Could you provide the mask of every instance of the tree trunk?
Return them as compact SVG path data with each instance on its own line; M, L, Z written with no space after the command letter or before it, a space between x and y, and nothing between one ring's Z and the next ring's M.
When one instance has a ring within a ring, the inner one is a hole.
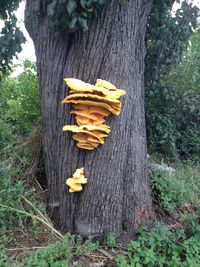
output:
M149 224L153 219L154 215L152 209L151 196L146 169L146 138L145 131L143 82L144 70L144 39L148 15L151 0L126 0L125 5L120 6L118 1L113 1L101 11L100 15L91 22L88 32L78 32L74 34L60 34L57 38L51 24L50 18L46 14L45 0L27 0L25 16L25 23L28 31L34 42L36 53L40 87L42 122L46 170L48 179L49 201L49 209L52 217L60 229L87 236L102 238L110 232L114 232L119 237L123 232L132 233L141 224ZM61 100L68 94L63 80L67 76L81 79L87 82L94 83L98 77L110 81L118 87L126 90L127 94L123 99L123 110L119 117L113 116L108 119L107 124L111 126L112 130L104 145L91 152L82 150L76 147L76 143L72 138L71 133L62 132L62 126L69 124L75 124L73 116L69 114L70 105L61 105ZM66 179L72 176L76 169L84 166L85 175L88 179L88 183L80 193L69 193L65 183Z

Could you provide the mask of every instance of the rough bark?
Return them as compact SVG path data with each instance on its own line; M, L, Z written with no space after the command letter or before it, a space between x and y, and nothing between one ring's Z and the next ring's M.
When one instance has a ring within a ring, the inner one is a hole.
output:
M151 198L146 169L146 144L144 110L144 94L143 90L144 58L145 53L144 40L148 13L150 8L150 0L126 0L124 6L120 6L117 1L113 1L101 11L99 17L91 22L89 31L85 33L78 32L74 34L62 34L56 37L49 18L45 11L45 1L35 0L27 0L25 21L27 29L34 42L36 52L38 71L40 82L41 108L46 170L48 179L49 199L49 206L52 218L62 230L80 234L86 236L101 238L110 232L114 232L117 236L124 232L132 233L142 223L146 224L152 221L153 217ZM127 94L123 100L123 109L120 117L110 117L106 123L111 126L112 130L104 145L91 152L86 152L77 148L70 133L62 133L62 127L67 124L74 124L73 116L69 114L70 106L61 106L61 100L68 94L63 79L64 77L74 77L93 83L99 78L111 81L120 88L127 90ZM78 167L84 167L86 176L89 182L81 193L69 194L65 184L66 178L71 177Z

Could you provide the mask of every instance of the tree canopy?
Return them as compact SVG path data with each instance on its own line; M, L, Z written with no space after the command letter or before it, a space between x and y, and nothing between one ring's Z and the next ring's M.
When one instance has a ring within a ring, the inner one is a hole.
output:
M147 54L145 64L145 94L146 120L148 147L151 153L157 151L164 153L171 157L176 157L178 152L177 143L179 131L177 133L177 127L180 123L181 112L175 120L175 113L177 116L177 101L179 98L177 88L166 85L166 78L169 73L172 66L181 62L183 52L188 47L190 38L197 26L197 19L199 15L199 9L191 4L188 0L181 1L181 7L172 15L173 2L174 3L179 1L164 1L154 0L146 35L146 42Z
M4 0L0 1L0 20L4 20L4 24L0 32L0 42L1 48L0 46L1 51L0 56L0 80L2 76L2 75L6 73L8 69L11 69L12 61L13 58L17 56L17 53L21 52L22 48L21 44L25 42L25 38L22 32L17 25L17 18L14 11L19 7L20 0Z
M197 19L199 15L199 9L195 6L194 6L186 0L181 1L181 5L181 7L172 15L172 10L174 2L180 2L175 0L154 0L151 12L148 23L146 38L147 55L145 65L146 68L145 75L146 86L152 86L152 82L156 83L159 78L164 75L169 71L171 65L180 61L182 53L184 49L188 44L189 38L197 26Z

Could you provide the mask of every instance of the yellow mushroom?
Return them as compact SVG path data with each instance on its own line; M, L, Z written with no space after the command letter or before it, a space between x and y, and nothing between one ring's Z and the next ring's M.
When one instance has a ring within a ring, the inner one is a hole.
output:
M93 85L92 85L88 83L86 83L78 79L72 78L65 78L64 80L69 88L70 88L75 91L82 91L87 90L88 92L92 92L93 90Z
M83 144L79 142L77 143L77 147L87 150L95 150L93 149L97 147L97 145L95 145L95 146L88 143L87 144Z
M110 113L110 112L103 108L99 107L90 107L82 105L81 105L80 109L79 107L77 108L75 104L74 106L75 110L73 110L69 113L76 114L75 118L76 120L76 122L79 126L84 125L102 125L105 121L105 117L109 115Z
M101 87L107 88L107 89L112 90L115 89L113 90L117 90L117 87L111 83L105 80L99 79L98 78L95 85Z
M96 135L89 131L84 129L86 127L81 126L71 125L67 125L63 127L63 131L70 131L76 133L84 133L92 136L97 138L100 142L103 142L103 140Z
M81 183L77 183L73 178L68 178L66 182L66 183L70 188L76 192L82 191L83 188L82 187Z
M87 178L84 177L83 168L79 168L81 169L77 169L72 178L68 178L66 181L66 184L70 187L69 192L71 193L75 192L79 192L83 190L82 184L86 184L87 182Z
M88 142L94 142L96 144L102 144L102 141L101 141L95 137L87 134L77 133L73 135L73 139L77 141L82 144L88 144ZM94 141L91 141L92 140Z
M110 115L110 112L107 110L105 108L96 106L97 107L93 106L90 106L89 109L89 114L95 114L93 113L102 115L106 116Z
M87 143L87 139L86 141L88 135L85 133L77 133L73 135L73 139L79 142L83 143Z
M127 93L123 90L119 89L111 83L107 81L99 79L97 80L95 85L89 84L77 79L71 78L66 78L65 81L67 85L70 89L70 95L65 98L61 103L72 103L74 108L71 112L71 114L75 114L75 118L77 125L67 125L63 127L63 131L69 131L73 132L73 139L77 141L77 147L88 150L92 150L100 144L104 144L104 138L108 136L108 134L111 130L110 127L104 124L106 117L110 115L111 113L118 116L121 111L121 103L118 99L123 95ZM71 188L72 192L75 189Z
M101 138L107 137L109 135L107 134L97 130L94 131L92 131L92 132Z
M100 125L104 123L105 121L106 120L102 118L90 119L89 119L83 116L77 115L75 118L77 123L79 126L86 125Z
M121 106L121 102L120 101L116 99L112 99L108 97L105 97L91 94L87 93L88 94L84 93L80 93L82 94L72 94L66 97L62 102L63 103L67 103L68 100L75 100L79 99L77 100L83 99L95 101L96 100L107 104L114 108L114 107L117 108L119 107L120 110Z
M80 104L97 107L102 107L106 109L112 113L113 114L118 116L120 114L121 110L121 106L119 104L119 107L114 107L114 109L111 105L98 101L87 100L77 99L69 99L67 100L65 99L61 102L63 103L67 103Z
M102 141L98 141L100 140L98 139L97 138L90 135L79 133L77 133L73 135L73 139L77 141L78 141L77 146L77 147L89 150L93 150L94 148L98 147L99 144L103 144L104 142L102 138L100 137Z
M99 126L91 125L83 125L78 128L85 130L92 131L92 132L98 130L96 131L101 131L107 133L109 133L111 130L109 126L105 125L97 125Z
M101 114L93 113L94 114L85 111L83 110L73 110L69 113L74 114L90 119L92 120L96 120L100 117L99 116L97 116ZM102 115L101 115L102 117L104 116Z
M72 125L67 125L63 127L63 131L70 131L76 133L73 135L73 139L77 141L78 141L77 146L77 147L86 149L91 150L92 150L98 146L100 144L104 144L104 137L107 137L108 133L111 131L109 126L105 125L101 125L97 126L93 125L84 125L80 126Z
M116 86L115 86L111 83L105 80L99 79L97 79L95 86L102 87L108 89L110 92L111 95L111 91L112 92L114 96L118 97L118 98L126 94L126 91L121 89L116 88Z
M83 104L76 104L75 106L74 104L74 109L77 110L79 110L84 112L88 114L93 114L93 113L102 115L106 116L110 115L110 112L106 109L102 107L94 106L89 106L86 104L87 105Z
M81 168L77 169L75 173L73 175L73 179L77 182L82 184L86 184L87 182L87 178L84 177L84 168Z
M84 112L89 112L90 106L82 104L76 104L75 106L74 104L74 109L77 110L86 111Z
M87 83L84 82L78 79L70 78L66 78L68 79L64 79L64 80L69 88L71 89L69 93L72 94L86 93L90 93L96 95L107 97L110 99L117 99L121 96L122 96L127 93L124 90L118 89L112 84L111 83L104 80L98 79L95 85L94 85Z
M84 117L82 116L75 116L76 122L79 126L83 125L92 124L92 120Z

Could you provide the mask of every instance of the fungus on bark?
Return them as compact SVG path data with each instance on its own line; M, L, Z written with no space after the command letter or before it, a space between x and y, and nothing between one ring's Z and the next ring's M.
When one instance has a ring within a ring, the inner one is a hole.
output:
M88 150L92 150L100 144L104 144L104 139L110 131L110 127L104 124L106 117L110 115L111 113L118 116L121 111L121 103L119 99L122 96L126 94L126 91L116 88L113 84L109 82L104 80L98 79L95 85L89 84L77 79L71 78L66 78L65 81L67 85L70 89L70 95L65 98L61 103L70 103L74 104L74 109L70 113L75 115L75 119L78 126L74 125L67 125L63 127L63 131L70 131L74 132L73 139L78 141L77 147Z
M82 168L78 169L77 169L72 178L68 178L66 181L66 184L70 187L69 190L70 193L77 192L79 192L83 190L83 188L82 184L86 184L87 182L87 178L85 178L83 171L85 170Z

